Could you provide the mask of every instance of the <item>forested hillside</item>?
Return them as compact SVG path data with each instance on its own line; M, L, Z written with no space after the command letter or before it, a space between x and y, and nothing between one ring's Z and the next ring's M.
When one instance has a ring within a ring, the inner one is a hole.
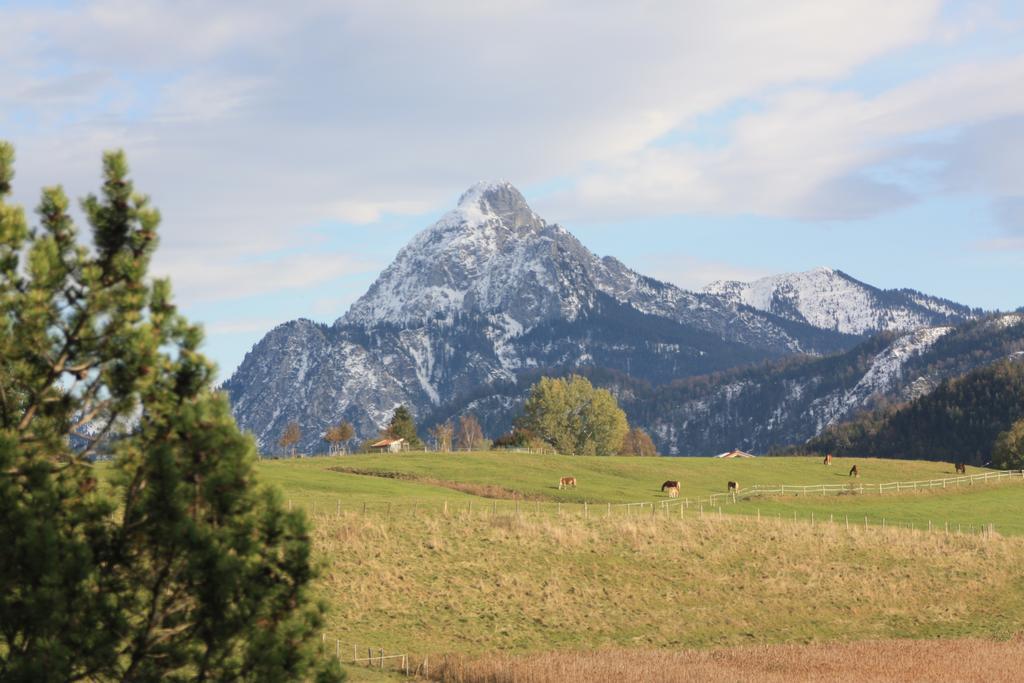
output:
M854 420L831 427L807 443L815 452L845 455L909 458L931 460L953 460L978 465L991 461L993 446L998 435L1024 416L1024 354L975 370L960 378L944 381L931 393L913 400L909 404L881 407Z

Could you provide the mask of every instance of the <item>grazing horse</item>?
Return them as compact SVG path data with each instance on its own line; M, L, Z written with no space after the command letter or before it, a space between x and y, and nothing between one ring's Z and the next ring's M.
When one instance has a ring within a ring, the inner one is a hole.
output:
M849 475L855 477L859 477L859 472L858 467L855 463L850 470Z
M956 473L966 474L966 468L965 464L961 462L956 462L955 467Z
M663 483L661 488L662 492L667 490L670 497L674 498L678 496L680 492L680 482L678 481L668 480Z
M577 483L575 477L569 476L564 477L561 476L558 487L560 491L564 487L576 487Z
M832 464L832 459L833 457L831 453L830 453L825 456L823 464L827 466L831 466Z
M736 492L738 489L738 483L734 481L729 481L727 485L727 488L728 492Z

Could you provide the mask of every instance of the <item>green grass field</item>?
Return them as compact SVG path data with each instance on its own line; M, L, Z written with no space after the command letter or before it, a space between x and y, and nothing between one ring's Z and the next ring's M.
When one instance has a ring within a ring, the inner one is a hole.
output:
M850 483L849 464L858 463L861 484L938 479L955 476L953 464L940 462L837 458L830 468L815 458L794 457L745 459L589 457L490 452L447 454L421 453L319 457L260 462L260 479L279 486L287 499L311 512L370 509L377 512L390 506L394 514L413 506L448 506L455 509L489 505L508 510L513 504L511 500L472 494L477 490L488 493L483 487L497 487L526 497L523 507L538 506L551 512L560 502L563 510L577 509L585 500L596 512L599 505L669 500L659 489L663 480L681 480L683 497L694 499L725 491L727 481L737 481L742 488L775 484L804 485ZM985 483L942 490L864 495L761 497L723 505L723 513L788 517L845 520L862 524L866 515L870 524L905 524L961 527L964 531L993 523L1000 533L1024 534L1024 518L1017 512L1024 507L1024 479L1005 483ZM558 490L558 479L564 475L576 476L578 487ZM968 468L968 474L984 472L978 468ZM339 469L364 472L356 475Z
M677 648L895 638L974 637L1005 639L1024 630L1024 537L1024 483L1020 479L926 492L751 499L715 506L661 509L660 483L667 479L681 479L684 498L724 492L729 479L750 485L846 483L851 460L839 459L828 469L817 459L793 457L736 460L550 456L511 453L431 454L416 453L265 460L258 465L261 481L277 485L290 505L303 508L313 521L315 548L322 568L317 591L330 607L324 638L339 644L344 658L370 647L411 654L415 661L448 653L471 656L497 651L530 652L610 647ZM863 484L953 477L949 463L857 459ZM563 474L577 477L578 488L559 491L556 483ZM352 680L381 680L381 674L354 667ZM627 509L622 503L654 500L655 506ZM980 528L991 523L1000 533L981 535Z

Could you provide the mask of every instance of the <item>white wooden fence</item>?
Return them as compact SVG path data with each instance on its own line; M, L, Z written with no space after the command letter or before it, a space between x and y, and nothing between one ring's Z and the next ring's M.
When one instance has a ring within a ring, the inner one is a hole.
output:
M955 488L964 485L973 485L977 482L1017 478L1024 480L1024 470L1011 470L967 475L939 479L871 484L866 484L855 481L843 484L793 485L755 485L742 491L738 495L745 498L757 496L816 495L834 495L895 492Z

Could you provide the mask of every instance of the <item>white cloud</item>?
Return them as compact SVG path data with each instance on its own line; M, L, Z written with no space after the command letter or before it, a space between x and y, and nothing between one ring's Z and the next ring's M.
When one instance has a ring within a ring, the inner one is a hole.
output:
M1018 166L967 153L983 137L1008 160L1024 158L1018 138L1000 146L994 122L1024 114L1024 61L1012 55L915 76L894 87L858 90L843 79L904 49L965 40L973 27L995 22L982 12L952 29L938 0L757 1L612 3L591 0L409 3L397 0L242 2L96 0L67 6L0 8L0 136L11 137L19 150L17 199L31 206L39 186L61 181L75 197L96 188L101 150L125 147L139 188L151 195L164 216L159 264L189 301L315 286L370 267L362 254L292 254L297 242L309 248L316 235L306 229L332 221L373 224L388 214L436 212L476 178L507 177L523 187L564 180L572 189L538 204L542 214L561 220L699 212L817 218L864 216L915 200L923 191L949 191L1020 195ZM725 121L722 140L713 147L666 142L719 115ZM691 288L728 273L728 267L689 264L687 274L670 277ZM944 144L922 143L916 137L945 129L965 129ZM739 102L752 103L748 113L728 119L722 113Z
M215 301L225 301L294 289L303 289L325 284L349 275L371 272L379 269L379 264L359 260L345 253L304 253L257 260L233 259L231 254L220 251L207 252L188 250L170 250L158 254L153 270L156 277L170 276L178 299L187 304Z

